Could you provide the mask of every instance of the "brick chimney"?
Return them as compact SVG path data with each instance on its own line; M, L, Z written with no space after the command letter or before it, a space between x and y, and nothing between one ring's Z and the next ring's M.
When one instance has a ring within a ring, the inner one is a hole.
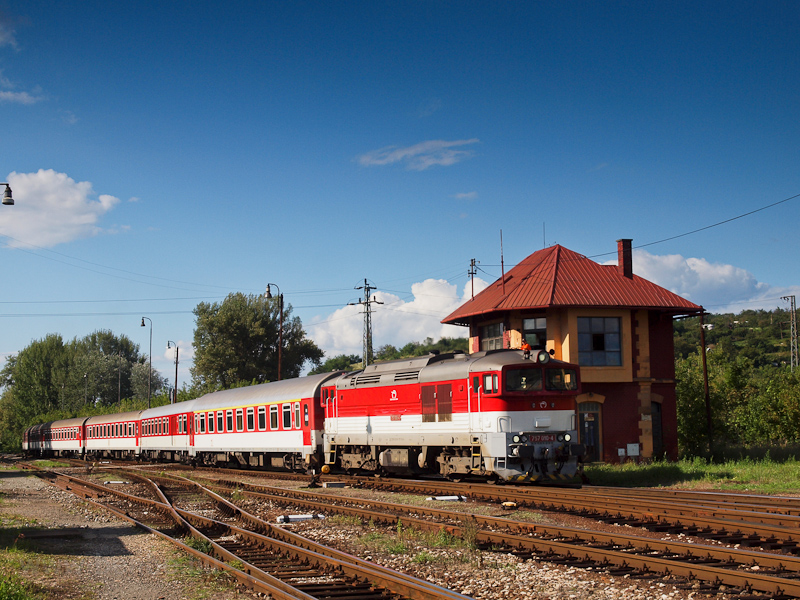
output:
M632 239L617 239L618 249L618 272L626 278L632 279L633 275L632 264Z

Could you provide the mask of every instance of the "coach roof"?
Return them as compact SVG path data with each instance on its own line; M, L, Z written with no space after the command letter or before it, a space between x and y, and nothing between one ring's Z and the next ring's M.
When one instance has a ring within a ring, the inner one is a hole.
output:
M313 398L318 392L320 386L328 380L339 376L341 372L334 372L296 378L215 392L203 396L197 399L193 408L194 412L247 405L260 404L299 400L305 398Z

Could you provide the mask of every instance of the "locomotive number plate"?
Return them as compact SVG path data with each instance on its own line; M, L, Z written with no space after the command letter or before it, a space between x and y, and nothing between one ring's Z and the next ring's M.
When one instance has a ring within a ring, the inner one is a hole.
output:
M556 436L553 434L539 434L535 435L529 435L529 441L535 443L553 442L556 441Z

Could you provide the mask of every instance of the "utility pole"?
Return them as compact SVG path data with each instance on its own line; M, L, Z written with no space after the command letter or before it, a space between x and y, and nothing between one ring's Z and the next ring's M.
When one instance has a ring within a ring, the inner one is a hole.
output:
M470 267L468 271L468 275L471 279L471 296L474 300L474 277L477 273L477 269L476 265L480 263L473 258L470 262Z
M175 350L175 384L173 398L172 403L177 403L178 381L178 375L179 353L179 348L176 342L168 341L167 349L168 349L174 346Z
M782 299L788 301L790 304L790 334L789 338L790 348L790 358L791 372L793 372L795 367L798 366L798 337L796 317L796 308L795 295L783 296Z
M359 286L354 289L364 289L364 299L358 302L359 305L364 304L364 323L363 346L363 366L366 368L370 363L372 359L373 349L372 341L371 308L371 304L384 304L374 297L370 300L370 293L378 288L371 286L365 277L364 286Z

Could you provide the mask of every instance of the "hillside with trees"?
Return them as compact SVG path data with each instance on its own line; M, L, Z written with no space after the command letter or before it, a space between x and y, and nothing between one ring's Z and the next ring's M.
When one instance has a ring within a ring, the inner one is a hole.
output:
M747 310L737 314L708 315L704 318L712 437L708 440L708 425L700 349L700 326L698 317L675 322L675 348L679 446L682 456L710 455L715 457L762 456L769 452L773 458L797 455L800 442L800 370L790 368L790 312L777 308L773 311Z

